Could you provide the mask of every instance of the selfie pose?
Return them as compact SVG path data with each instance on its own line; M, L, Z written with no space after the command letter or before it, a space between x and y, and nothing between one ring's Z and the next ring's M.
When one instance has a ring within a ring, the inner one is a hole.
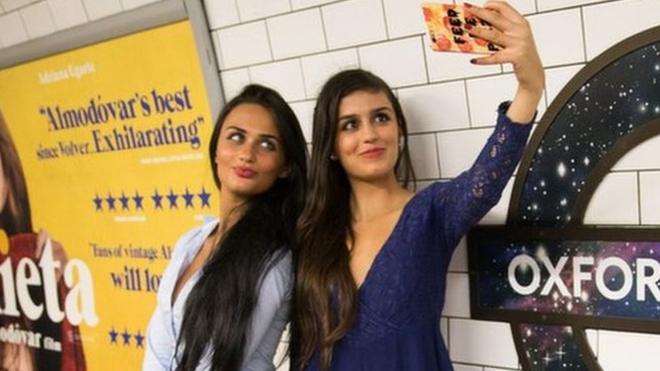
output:
M447 270L453 252L460 239L497 203L523 152L544 86L544 74L528 22L507 3L491 0L482 8L470 7L472 15L490 24L493 28L464 26L467 33L498 46L499 52L472 60L476 64L512 63L518 84L513 100L499 105L496 127L472 167L451 181L434 183L415 195L405 187L413 175L408 148L406 122L399 103L391 90L381 78L362 70L342 71L328 80L322 89L315 108L308 198L299 225L296 295L293 328L292 368L298 370L396 370L417 371L452 370L451 362L439 330L439 321L443 309Z
M159 289L156 309L148 328L146 353L143 365L144 371L165 370L275 370L273 359L281 334L289 318L289 304L293 282L291 248L293 231L304 200L307 153L303 134L294 113L278 93L262 86L249 85L241 93L226 104L213 131L209 148L211 166L220 196L220 217L186 233L177 243L170 262L163 276Z

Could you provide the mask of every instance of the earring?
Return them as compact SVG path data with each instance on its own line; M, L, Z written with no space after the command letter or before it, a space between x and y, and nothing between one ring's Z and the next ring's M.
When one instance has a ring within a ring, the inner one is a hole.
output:
M337 160L337 156L335 154L331 154L330 157L331 160L335 161Z
M399 139L398 145L400 153L402 150L403 152L404 146L405 148L405 143L404 139L406 139L402 136L400 136Z

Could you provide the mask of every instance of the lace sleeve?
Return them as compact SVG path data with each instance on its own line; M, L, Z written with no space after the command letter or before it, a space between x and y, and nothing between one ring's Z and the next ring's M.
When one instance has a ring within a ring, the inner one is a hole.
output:
M525 125L513 123L505 114L511 102L504 102L499 106L497 123L494 130L471 168L464 172L444 186L434 199L434 205L442 217L445 242L450 249L454 248L462 236L488 212L500 199L502 191L506 185L522 155L532 124Z

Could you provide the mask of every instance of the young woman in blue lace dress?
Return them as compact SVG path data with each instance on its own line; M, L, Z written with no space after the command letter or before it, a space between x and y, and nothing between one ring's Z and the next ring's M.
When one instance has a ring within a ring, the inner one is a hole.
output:
M494 30L474 29L470 33L504 47L500 52L472 61L476 64L512 63L518 84L513 100L500 105L495 129L472 167L451 181L434 183L415 195L406 189L406 184L413 176L408 149L406 123L400 105L389 87L377 76L362 70L341 71L327 82L320 93L314 115L313 144L308 199L299 224L296 296L293 332L293 368L309 370L395 370L418 371L452 370L451 362L439 330L439 321L443 307L447 271L451 256L461 237L498 201L522 154L544 86L544 74L528 22L507 3L491 1L482 8L473 7L474 15L493 24Z

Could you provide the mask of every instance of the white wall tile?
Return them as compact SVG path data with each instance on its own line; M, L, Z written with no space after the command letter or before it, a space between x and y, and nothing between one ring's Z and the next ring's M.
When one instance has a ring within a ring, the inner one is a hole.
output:
M88 21L84 6L81 0L48 0L49 5L55 22L56 28L60 30L68 28L85 23Z
M647 225L656 225L660 224L660 172L640 172L640 186L641 208L641 212L642 224Z
M214 29L231 25L239 22L239 18L238 11L235 0L204 0L204 4L210 29Z
M611 2L584 7L584 17L586 40L587 58L590 60L608 48L628 37L641 31L655 26L660 25L660 2L656 0L628 0Z
M598 357L599 345L598 347L599 337L599 330L588 329L586 330L585 330L587 338L588 343L592 351L596 357Z
M21 9L20 12L27 30L28 35L32 39L44 36L55 32L55 25L47 2L39 2L41 3L34 4Z
M507 2L521 14L525 15L526 14L534 13L536 11L535 0L507 0ZM481 6L487 1L483 0L479 0L475 1L466 1L472 4ZM460 0L456 0L455 3L462 3L467 2ZM547 1L543 0L541 1Z
M379 76L384 80L392 87L397 87L413 85L427 82L427 78L422 49L422 43L419 37L415 37L383 43L362 47L358 49L362 68L369 70Z
M479 225L502 225L506 224L507 215L514 182L515 182L515 177L511 177L507 183L502 193L502 195L498 203L480 220Z
M122 10L121 4L119 0L83 0L84 5L90 20L95 20L99 19L121 12Z
M628 152L613 166L612 170L660 170L660 134L644 141Z
M556 68L546 70L546 97L548 106L550 105L557 95L572 78L582 69L583 65L582 64L573 66Z
M469 127L469 121L464 82L461 81L448 83L429 85L404 89L400 89L398 96L405 114L409 133L436 131Z
M410 135L408 138L408 145L410 152L412 162L416 177L420 179L434 179L439 177L438 165L435 141L434 134L424 134L422 135Z
M442 336L445 343L446 344L448 344L449 334L448 335L449 329L449 322L447 318L441 318L440 321L440 328L441 336Z
M325 4L337 1L338 0L291 0L292 5L294 10L316 6Z
M496 124L497 114L497 109L500 103L504 101L513 99L517 86L517 82L514 75L508 74L499 76L469 80L467 81L468 99L470 111L471 121L473 127L492 126ZM544 94L539 103L537 119L540 119L545 111L545 98Z
M535 0L508 0L507 2L517 10L520 14L524 15L531 14L537 11Z
M538 3L539 11L545 11L576 6L588 4L601 1L603 0L543 0Z
M502 101L511 100L514 96L516 90L517 82L514 75L509 74L500 76L469 80L467 81L468 101L469 103L472 126L476 127L483 126L492 126L496 124L497 114L497 108Z
M250 67L251 82L264 85L272 88L276 90L288 101L301 100L305 98L305 93L299 59L285 61Z
M323 6L322 11L328 44L330 49L340 48L382 40L386 39L386 30L382 7L380 0L349 0L349 1Z
M276 14L280 14L285 12L290 11L290 5L288 0L270 0L266 1L262 0L241 0L237 2L240 18L243 22L260 18L268 17Z
M530 16L527 18L530 22L540 57L544 66L549 66L582 62L585 60L580 13L579 9L571 9L567 10Z
M449 351L450 349L450 356L453 361L475 364L482 364L494 366L514 368L518 368L518 359L511 333L510 327L508 323L504 323L457 319L451 319L449 322L450 340Z
M421 6L421 2L406 0L383 0L384 7L387 26L390 38L394 38L422 33L426 32L426 27Z
M660 335L606 331L601 330L599 344L599 362L604 370L621 370L652 371L657 370L660 363L660 352L657 351L660 347Z
M436 52L431 49L427 35L424 35L424 51L427 62L430 81L432 82L487 75L498 74L502 71L500 65L475 65L469 62L471 59L475 58L475 54L447 52Z
M633 225L638 224L638 210L637 173L609 173L602 181L594 193L585 213L584 224L602 224Z
M482 367L467 365L453 363L454 369L454 371L483 371Z
M450 272L468 272L468 263L467 240L465 235L459 242L455 250L450 262L449 268L448 268Z
M312 141L313 117L315 104L316 104L315 100L306 101L293 103L292 102L291 107L294 111L301 125L301 127L307 143L311 143Z
M121 0L124 10L127 10L136 8L153 3L158 1L160 0Z
M443 316L467 318L470 318L470 308L469 285L469 277L467 273L449 273L447 276L447 281L445 297L445 305L443 311Z
M317 96L324 83L333 75L342 70L360 67L359 66L356 49L347 49L338 51L305 57L301 58L306 91L308 98L313 98Z
M221 72L221 77L222 85L225 96L225 100L228 101L238 94L243 88L251 82L248 70L247 68L239 69Z
M4 47L6 47L21 43L28 40L28 35L20 15L19 12L15 11L0 16L0 41Z
M37 1L38 0L0 0L0 2L5 11L9 12L16 9L23 7L31 3L33 3Z
M217 31L219 50L222 56L223 64L223 68L230 68L259 63L271 60L271 55L269 42L265 24L262 20L255 22L239 25Z
M323 51L326 50L325 38L324 37L321 18L319 9L312 9L304 11L298 12L268 19L267 24L270 37L273 54L275 59L280 59Z
M491 128L486 129L470 130L441 133L437 133L438 148L440 167L441 178L453 178L469 168L473 164L481 150L485 144L487 139L492 132Z

